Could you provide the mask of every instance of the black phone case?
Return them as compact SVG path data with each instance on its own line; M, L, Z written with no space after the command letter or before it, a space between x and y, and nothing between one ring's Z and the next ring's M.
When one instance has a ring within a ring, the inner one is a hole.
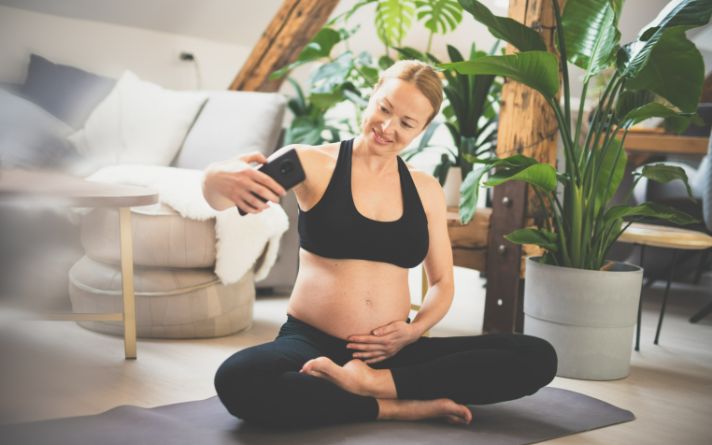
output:
M288 190L300 183L305 179L305 173L302 166L295 149L290 149L278 157L262 165L258 170L270 176L286 190ZM264 202L268 201L259 195L252 193L259 199ZM248 214L237 207L240 215Z

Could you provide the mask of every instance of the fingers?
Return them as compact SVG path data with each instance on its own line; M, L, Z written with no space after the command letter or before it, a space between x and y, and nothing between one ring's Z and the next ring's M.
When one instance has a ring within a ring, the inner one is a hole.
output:
M266 163L267 161L266 157L260 152L252 152L241 156L240 157L239 159L246 163L253 162Z
M348 338L348 340L353 343L348 344L383 344L389 341L389 340L381 336L365 335L360 336L353 336Z
M279 202L280 197L278 195L282 196L286 195L286 191L280 184L267 174L257 170L247 170L245 171L253 181L252 191L267 199L271 200L274 202Z
M391 333L396 332L400 329L398 326L394 324L390 324L373 330L373 335L380 336L387 335Z
M384 345L386 344L386 340L379 339L379 342L367 343L349 343L346 345L347 349L354 349L362 351L382 350Z
M370 364L377 363L385 360L390 357L386 355L382 356L370 359L364 360L365 363Z
M363 359L374 358L380 356L389 354L388 353L388 351L384 350L373 350L375 351L356 352L351 355L355 358L359 358Z

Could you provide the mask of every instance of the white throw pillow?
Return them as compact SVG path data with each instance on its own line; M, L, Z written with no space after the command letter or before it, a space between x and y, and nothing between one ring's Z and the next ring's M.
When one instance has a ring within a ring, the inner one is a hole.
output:
M196 121L174 163L175 167L202 169L212 163L257 150L268 156L275 150L282 125L287 100L279 93L232 91L207 91L208 100Z
M207 97L205 94L169 90L153 83L141 80L132 71L126 71L109 94L93 111L86 121L84 128L72 134L69 138L79 153L85 156L95 170L102 166L124 163L133 163L169 166L178 151L185 137Z

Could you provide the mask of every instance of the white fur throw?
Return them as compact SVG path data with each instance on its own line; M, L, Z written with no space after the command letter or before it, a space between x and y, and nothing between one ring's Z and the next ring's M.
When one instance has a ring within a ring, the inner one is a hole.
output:
M102 168L85 179L93 181L145 186L149 187L159 192L159 201L173 208L183 217L202 221L215 218L216 246L216 257L215 272L224 284L236 283L250 268L254 267L255 281L262 280L267 276L277 257L281 236L288 228L289 224L287 215L280 205L268 201L269 208L257 214L240 215L236 207L220 211L213 209L202 196L202 184L204 177L204 171L163 166L130 164L122 164ZM212 168L228 171L236 171L251 167L242 161L233 159L222 163L213 164ZM81 214L91 209L73 209ZM265 254L261 256L267 242L267 248Z

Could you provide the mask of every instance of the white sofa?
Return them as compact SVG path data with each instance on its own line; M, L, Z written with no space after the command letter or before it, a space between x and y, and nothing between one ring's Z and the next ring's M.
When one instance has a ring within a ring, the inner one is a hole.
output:
M298 244L296 229L297 206L293 194L288 194L280 204L288 216L289 228L281 237L276 258L267 275L256 283L254 269L249 270L237 280L225 284L216 273L216 218L199 220L183 217L179 211L163 202L156 205L132 209L137 330L138 337L209 337L231 334L250 326L257 285L273 292L289 292L297 272ZM278 147L286 101L280 94L225 91L192 92L205 98L172 161L164 166L200 172L210 164L258 149L268 155ZM79 227L84 255L68 270L68 288L73 310L77 312L115 311L121 306L120 257L118 235L118 212L111 209L94 209L83 213ZM64 119L73 128L61 134L76 143L77 135L83 132L84 141L95 141L92 151L107 134L89 129L95 116L110 108L107 104L117 88L103 88L101 101L89 101L91 109L78 119ZM24 96L61 119L63 107L36 97L38 83L45 79L59 78L75 68L38 60L33 56L37 71L42 67L50 73L33 74L32 62L28 74L28 82L33 81ZM74 173L100 173L77 161L93 154L88 151L63 164L62 168ZM89 329L121 335L119 322L78 322ZM115 155L104 150L101 161L108 168L106 160ZM266 260L264 252L255 262L255 267ZM93 74L81 71L84 81ZM134 147L134 152L141 156L146 155ZM236 208L223 211L237 214ZM122 130L111 127L107 132ZM139 161L126 157L130 163Z

